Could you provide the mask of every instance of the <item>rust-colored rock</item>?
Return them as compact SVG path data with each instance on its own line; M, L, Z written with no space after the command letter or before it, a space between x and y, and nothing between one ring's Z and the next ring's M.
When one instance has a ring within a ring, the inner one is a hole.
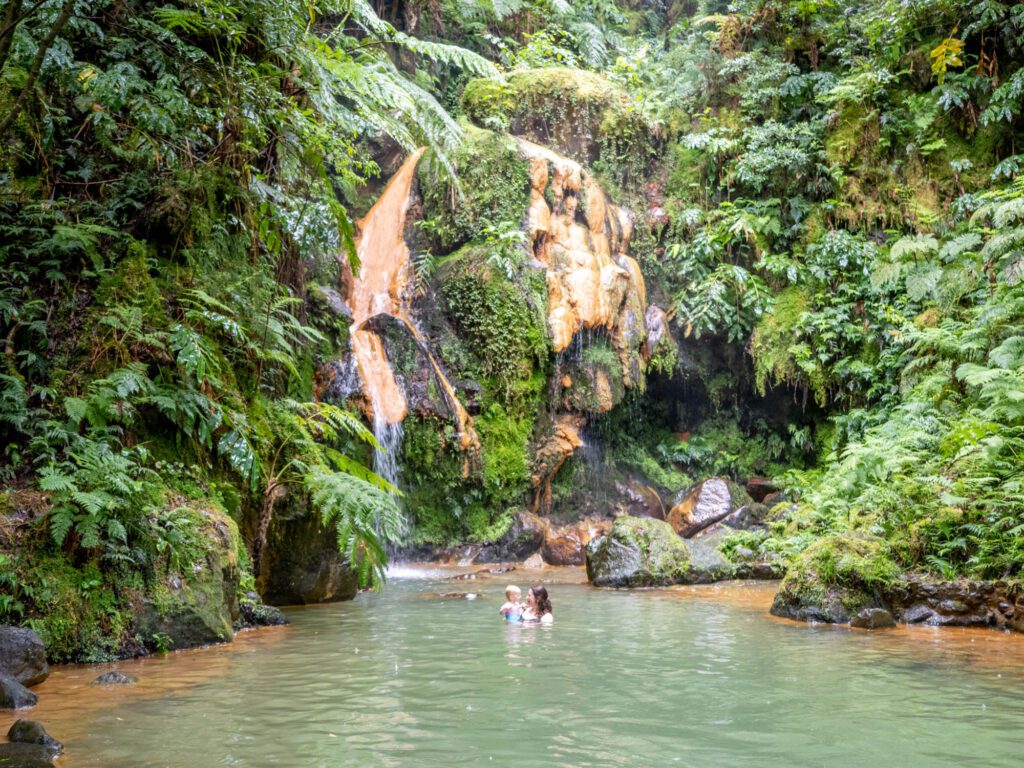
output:
M541 553L545 562L551 565L561 566L582 565L584 561L584 546L575 532L572 532L556 536L545 541Z
M424 151L422 147L409 157L389 182L373 207L357 224L358 234L357 247L360 263L359 275L352 276L343 269L342 289L346 291L348 305L352 311L350 342L363 387L372 410L371 419L380 418L390 425L402 422L409 411L405 395L395 378L381 338L368 324L377 315L388 315L404 323L423 351L456 424L460 446L463 450L480 448L471 418L456 396L453 388L410 319L409 279L410 275L410 252L404 238L405 224L410 205L410 192L418 162Z
M534 471L531 482L536 491L533 508L535 512L541 509L548 510L551 504L551 480L565 461L572 456L575 450L583 445L579 432L584 422L583 416L575 414L560 414L556 419L547 438L542 441L535 452Z
M581 329L603 329L608 331L621 362L626 386L642 386L643 380L633 360L645 338L646 287L638 263L626 254L633 231L634 217L630 212L610 203L597 181L583 170L579 163L521 138L520 146L531 164L531 198L526 227L536 260L547 267L548 307L548 328L556 353L567 349ZM553 206L548 205L545 194L550 185Z
M682 537L689 538L727 517L744 505L750 503L750 499L742 488L727 479L715 477L707 479L693 488L682 501L673 507L665 518Z

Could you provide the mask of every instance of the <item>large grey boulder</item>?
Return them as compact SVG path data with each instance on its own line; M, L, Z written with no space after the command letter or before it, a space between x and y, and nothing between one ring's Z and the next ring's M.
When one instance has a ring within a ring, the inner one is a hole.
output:
M596 586L619 587L637 587L692 583L690 550L687 545L666 522L650 518L620 517L614 523L609 533L590 542L586 550L586 566L589 580Z
M14 679L25 686L33 686L45 680L49 673L44 645L38 635L31 629L12 626L0 626L0 674Z

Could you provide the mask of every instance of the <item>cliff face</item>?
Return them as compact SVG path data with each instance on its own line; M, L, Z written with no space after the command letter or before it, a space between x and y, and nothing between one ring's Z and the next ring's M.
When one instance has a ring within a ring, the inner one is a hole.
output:
M614 203L597 178L576 160L526 139L467 127L467 144L460 159L459 187L433 175L429 155L409 158L360 224L361 271L341 288L352 307L351 359L333 365L334 397L358 397L373 422L401 423L405 436L397 467L420 542L441 543L494 538L507 528L517 508L527 506L549 513L553 507L552 482L565 462L587 443L583 433L589 421L616 408L630 390L644 391L649 331L645 318L662 316L649 310L643 273L629 252L635 217L631 211Z

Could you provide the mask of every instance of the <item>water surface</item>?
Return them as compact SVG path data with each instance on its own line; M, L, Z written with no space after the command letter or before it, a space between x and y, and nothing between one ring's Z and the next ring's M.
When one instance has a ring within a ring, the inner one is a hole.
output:
M449 582L440 570L428 579L393 578L384 594L362 594L351 602L289 611L292 626L245 633L232 645L131 662L59 669L38 689L41 704L30 713L66 744L65 768L177 768L293 766L297 767L590 766L888 766L1019 765L1024 745L1024 638L998 632L919 628L873 633L775 620L766 614L772 587L746 584L626 592L597 590L580 583L550 585L557 622L551 627L506 626L497 616L504 580ZM88 682L112 667L140 677L136 687L99 689ZM478 591L477 600L441 598L439 592ZM0 718L3 733L13 718Z

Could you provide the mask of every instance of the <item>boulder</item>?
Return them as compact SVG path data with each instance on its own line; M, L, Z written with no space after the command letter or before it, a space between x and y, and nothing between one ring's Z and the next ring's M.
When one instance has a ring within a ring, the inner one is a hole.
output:
M846 623L862 609L887 608L887 592L901 577L900 569L893 560L887 544L880 538L855 532L825 536L811 545L793 561L775 596L771 609L773 615L794 619L835 623Z
M224 511L212 508L191 510L182 508L176 511L193 513L195 526L201 533L200 540L202 551L190 568L165 576L138 608L135 617L135 631L148 646L159 648L185 648L230 641L233 637L233 623L239 616L238 596L241 573L239 550L242 546L236 524Z
M53 768L56 753L51 749L41 745L17 743L5 743L0 745L0 765L4 768Z
M588 578L596 586L621 587L636 587L692 583L691 556L687 543L680 539L670 525L662 521L646 518L620 517L615 521L607 534L591 541L586 550L586 563Z
M49 735L41 723L28 719L18 719L13 723L8 732L7 737L11 743L17 743L38 745L49 748L53 754L58 755L63 752L63 744Z
M545 540L541 552L543 559L547 564L559 566L570 566L583 564L585 560L584 547L578 535L574 531L569 533L553 536Z
M118 671L111 671L98 676L93 682L94 685L118 685L116 686L132 685L138 682L138 678L134 676L128 675Z
M855 614L850 621L850 625L855 628L872 629L892 628L896 626L896 622L892 615L888 610L881 608L865 608Z
M47 678L49 672L44 645L38 635L32 629L10 626L0 626L0 675L11 677L27 687L40 683Z
M35 707L38 701L37 696L12 677L0 676L0 709L18 709Z
M665 509L661 497L653 487L637 479L630 479L625 483L615 482L615 488L622 501L628 515L638 517L649 517L663 520L665 516Z
M512 525L501 539L481 547L475 558L475 562L486 563L521 561L533 554L543 545L549 529L548 523L536 515L521 509L516 515Z
M241 616L244 626L253 627L280 626L288 625L289 621L279 608L261 603L242 602L241 607Z
M714 524L726 518L752 502L742 487L725 478L713 477L699 483L677 504L671 509L666 518L676 532L685 538L691 537Z
M523 569L536 570L544 568L544 562L540 552L536 552L523 561Z
M269 529L267 546L264 550L260 579L263 600L271 606L309 604L352 599L357 593L357 579L338 552L334 531L322 525L318 516L298 506L285 506L275 517Z
M704 584L735 578L736 572L735 566L726 559L719 549L720 542L728 533L724 531L719 533L707 535L685 542L689 548L691 557L691 583Z

